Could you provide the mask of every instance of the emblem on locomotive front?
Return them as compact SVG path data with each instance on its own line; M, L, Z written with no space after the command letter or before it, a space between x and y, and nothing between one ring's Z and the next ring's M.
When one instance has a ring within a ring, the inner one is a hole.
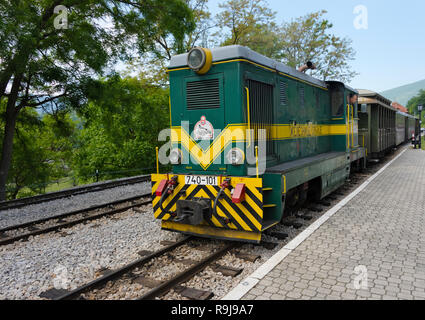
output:
M197 140L213 140L214 138L214 129L212 125L209 121L207 121L205 116L202 116L200 121L197 122L194 127L194 139Z

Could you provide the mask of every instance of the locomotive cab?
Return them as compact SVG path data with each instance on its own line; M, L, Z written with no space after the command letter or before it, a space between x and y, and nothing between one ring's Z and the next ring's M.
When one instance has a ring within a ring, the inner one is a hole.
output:
M345 137L337 136L333 139L333 145L335 150L345 150L350 153L350 158L351 162L364 158L365 154L364 143L360 146L359 135L359 125L358 102L358 92L342 83L334 81L328 81L327 83L329 87L330 95L330 102L332 114L332 122L346 125L346 133Z

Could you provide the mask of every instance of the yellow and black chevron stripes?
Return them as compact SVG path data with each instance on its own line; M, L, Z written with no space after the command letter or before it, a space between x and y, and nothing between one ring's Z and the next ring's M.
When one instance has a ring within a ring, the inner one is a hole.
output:
M180 143L199 163L205 171L230 143L235 142L245 142L246 126L245 124L233 124L227 126L214 140L210 145L205 152L196 141L195 142L188 132L181 127L173 127L171 133L171 143Z
M202 168L206 170L223 151L228 145L234 142L245 142L249 139L247 135L248 124L231 124L226 127L213 141L205 151L201 146L196 142L184 128L180 127L173 127L171 133L171 143L178 143L190 153L193 158L197 160ZM348 124L298 124L294 125L288 124L276 124L274 125L261 125L267 132L267 138L273 140L284 140L306 138L336 135L347 135ZM258 125L252 123L252 128L255 132Z
M212 212L211 219L206 219L204 224L211 227L252 232L261 232L263 220L263 208L261 186L261 179L253 178L232 178L231 184L235 185L238 183L245 183L246 187L245 201L241 203L233 203L229 189L225 190L218 202L216 212ZM184 177L182 174L178 179L179 183L174 192L165 199L161 209L160 201L160 197L155 196L155 192L159 184L162 179L167 179L167 175L162 175L154 174L152 177L152 191L153 199L152 203L155 218L165 221L173 221L171 213L177 211L177 200L191 200L194 198L202 198L211 200L211 209L214 201L221 187L208 185L189 185L184 183Z

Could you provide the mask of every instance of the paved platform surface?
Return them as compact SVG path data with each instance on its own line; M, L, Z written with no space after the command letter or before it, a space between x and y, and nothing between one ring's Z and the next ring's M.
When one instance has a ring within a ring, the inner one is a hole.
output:
M425 151L408 149L355 196L318 228L298 246L288 252L282 260L242 297L242 299L263 299L267 300L300 299L425 299Z

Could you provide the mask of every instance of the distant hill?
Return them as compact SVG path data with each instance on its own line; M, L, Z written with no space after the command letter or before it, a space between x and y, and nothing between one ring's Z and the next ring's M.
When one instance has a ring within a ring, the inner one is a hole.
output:
M406 106L408 102L411 98L415 96L419 93L420 89L424 89L425 91L425 79L420 81L389 90L384 91L380 93L382 95L393 101L395 101L399 103L404 106Z

